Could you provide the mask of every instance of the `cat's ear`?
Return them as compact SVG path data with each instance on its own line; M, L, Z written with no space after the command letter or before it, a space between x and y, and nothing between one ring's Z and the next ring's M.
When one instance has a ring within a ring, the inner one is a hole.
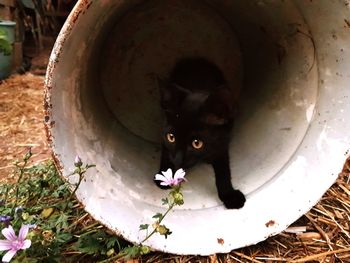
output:
M201 121L208 125L224 125L232 122L236 112L235 104L232 93L226 86L218 87L218 88L207 98Z
M180 102L190 91L189 91L174 83L171 83L166 80L157 77L157 84L159 88L160 96L160 100L162 108L168 111L175 111L178 106Z

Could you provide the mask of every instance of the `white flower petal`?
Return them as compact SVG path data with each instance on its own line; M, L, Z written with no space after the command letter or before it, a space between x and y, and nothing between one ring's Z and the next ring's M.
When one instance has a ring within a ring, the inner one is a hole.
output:
M163 181L167 181L167 178L164 176L160 174L156 174L155 176L155 180Z
M29 230L29 226L27 225L22 225L19 231L18 239L21 241L25 240L26 236L27 236Z
M8 227L3 229L2 232L2 233L6 239L10 241L14 241L17 240L17 237L11 225Z
M186 174L184 170L181 168L182 169L178 169L175 174L174 177L175 180L182 179L184 179L185 174Z
M5 262L9 262L15 254L16 254L17 250L10 250L3 256L2 261Z
M31 245L31 240L27 240L29 239L26 240L25 239L21 248L22 249L24 250L25 249L29 248Z
M173 178L173 174L171 169L169 167L168 170L164 172L163 170L162 172L166 179L167 178L169 180Z
M0 251L9 250L12 248L11 241L7 240L0 240Z
M170 185L169 181L164 181L160 183L160 185L167 186L168 186Z

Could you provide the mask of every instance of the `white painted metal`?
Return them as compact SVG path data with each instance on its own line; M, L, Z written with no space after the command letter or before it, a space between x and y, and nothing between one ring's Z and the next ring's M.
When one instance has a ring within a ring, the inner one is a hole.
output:
M65 176L72 170L75 155L79 154L83 160L97 165L96 170L90 170L77 195L92 216L120 235L135 243L141 240L144 233L138 231L139 224L152 222L152 215L163 210L160 199L167 194L153 185L152 178L157 171L159 160L159 145L157 140L162 121L158 91L150 76L154 73L166 76L174 60L179 56L195 54L206 56L220 64L234 90L239 86L242 67L244 76L240 100L240 112L232 138L231 153L232 182L247 195L247 204L241 210L226 210L217 197L211 168L205 164L188 172L188 182L184 186L185 205L170 214L164 223L174 232L168 239L155 235L146 244L157 250L179 254L212 254L254 244L282 231L312 207L335 180L347 156L350 142L350 106L349 99L350 61L349 6L342 1L262 1L175 1L105 1L79 1L59 35L50 59L46 81L46 123L54 154Z

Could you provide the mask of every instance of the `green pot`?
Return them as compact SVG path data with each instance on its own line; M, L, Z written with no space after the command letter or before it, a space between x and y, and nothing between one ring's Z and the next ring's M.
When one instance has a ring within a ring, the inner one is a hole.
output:
M4 79L7 78L10 74L12 69L13 53L13 52L6 53L2 50L0 50L0 79ZM16 23L12 21L6 21L0 20L0 32L4 34L5 37L5 41L8 41L11 46L14 42L14 32Z

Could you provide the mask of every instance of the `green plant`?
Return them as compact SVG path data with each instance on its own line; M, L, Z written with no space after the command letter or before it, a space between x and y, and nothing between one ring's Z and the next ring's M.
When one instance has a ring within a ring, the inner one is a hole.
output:
M12 46L9 40L8 39L8 35L6 31L2 29L0 29L0 53L2 53L6 56L11 55L12 51Z
M156 221L152 224L142 224L138 227L140 231L146 231L146 235L144 239L138 244L126 247L120 250L118 254L112 257L107 260L101 261L100 263L108 262L113 259L113 260L122 258L127 259L140 257L147 254L151 252L151 249L147 246L143 244L155 234L163 235L166 238L172 234L171 230L162 223L165 218L172 209L176 206L180 206L184 204L183 195L181 191L181 183L187 180L184 177L186 172L182 169L177 170L174 175L171 169L168 170L156 175L155 179L159 181L161 185L171 187L171 191L169 193L167 197L162 199L162 205L168 206L167 210L163 213L157 213L152 217Z
M151 252L150 248L143 243L156 234L163 235L166 239L172 232L163 223L164 219L175 206L183 205L184 201L181 191L181 184L185 179L185 173L181 168L173 175L170 169L161 175L156 175L156 179L160 181L162 185L173 188L161 202L168 207L164 213L157 213L153 216L154 222L150 224L140 224L139 229L146 232L145 237L139 244L133 245L117 237L98 223L92 220L74 196L84 178L86 172L95 165L84 164L78 156L74 161L75 169L69 176L78 176L78 183L73 185L61 179L52 160L32 166L29 165L32 154L30 149L20 161L15 162L15 175L18 180L14 183L8 183L0 186L0 228L3 234L0 234L0 253L4 253L3 260L9 258L14 262L107 262L121 258L125 259L139 257ZM11 250L10 245L15 245L14 254L9 257L8 251ZM27 229L28 233L24 236L20 229ZM19 233L17 240L12 239L15 233Z
M67 257L72 262L94 262L107 259L119 252L122 246L126 246L126 242L111 234L102 226L91 219L77 200L73 196L79 185L74 185L71 192L72 185L62 180L55 167L53 160L32 166L29 165L32 154L30 150L21 160L15 163L15 176L19 179L14 183L8 183L0 185L0 231L11 226L17 234L23 225L31 226L27 237L31 242L31 246L24 250L19 250L10 262L67 262ZM94 165L80 165L72 174L78 174L79 178L83 178L86 171ZM5 236L0 234L0 240L6 240Z

